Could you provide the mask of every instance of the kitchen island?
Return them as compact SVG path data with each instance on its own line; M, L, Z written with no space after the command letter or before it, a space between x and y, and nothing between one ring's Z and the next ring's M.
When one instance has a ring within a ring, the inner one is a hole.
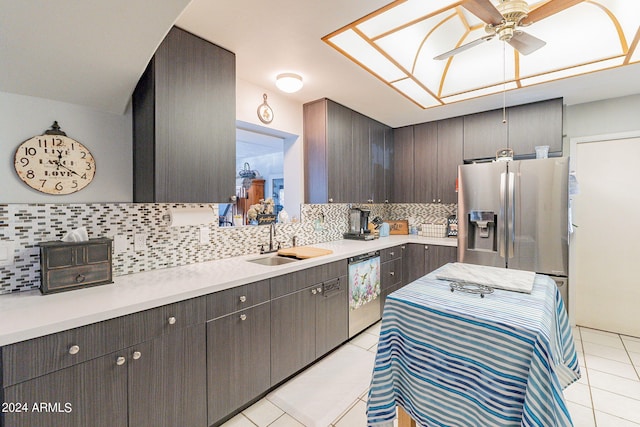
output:
M485 296L451 290L450 282L438 278L439 272L452 265L447 265L389 295L385 306L367 410L369 426L391 426L398 406L401 426L412 424L460 426L477 425L524 426L571 426L571 420L561 390L581 377L571 331L559 291L551 279L543 275L535 275L531 294L496 289Z

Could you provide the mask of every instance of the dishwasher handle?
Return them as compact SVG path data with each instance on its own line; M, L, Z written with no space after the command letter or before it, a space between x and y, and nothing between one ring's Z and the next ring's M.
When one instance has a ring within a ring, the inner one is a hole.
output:
M353 264L368 260L369 259L373 258L380 257L380 251L372 251L370 252L352 257L349 258L348 261L349 264Z

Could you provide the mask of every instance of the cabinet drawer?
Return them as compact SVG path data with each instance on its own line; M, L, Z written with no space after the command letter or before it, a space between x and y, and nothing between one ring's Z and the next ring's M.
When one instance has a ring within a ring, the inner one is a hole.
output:
M98 263L61 269L52 269L44 274L43 288L45 292L54 292L63 290L70 288L87 287L102 284L111 283L112 279L111 275L112 271L111 264L107 262Z
M305 288L311 285L317 284L347 274L347 260L341 260L314 267L288 274L272 278L271 281L271 297L276 298Z
M151 309L80 327L8 345L1 348L2 374L3 386L8 386L49 373L153 339L176 328L180 328L197 323L204 323L206 319L206 297L200 297ZM176 321L169 321L172 316Z
M201 323L205 323L207 319L207 308L206 297L198 297L176 303L167 305L163 307L164 311L163 324L171 330L172 329L185 327Z
M402 260L400 257L395 259L381 264L381 283L382 289L387 289L392 287L402 282L403 271Z
M380 250L381 262L383 263L394 259L399 258L402 256L402 250L401 246L393 246L395 247L387 248Z
M268 278L264 280L218 292L207 296L207 319L214 319L264 302L270 300L270 283Z
M3 386L8 386L33 378L104 355L123 347L123 335L124 317L114 319L64 331L2 347L2 372Z

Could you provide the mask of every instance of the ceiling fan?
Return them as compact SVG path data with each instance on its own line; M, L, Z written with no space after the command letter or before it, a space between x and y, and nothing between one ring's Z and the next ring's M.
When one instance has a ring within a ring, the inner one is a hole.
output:
M463 0L461 5L484 22L487 35L434 57L435 60L443 60L482 43L491 40L496 36L501 40L509 44L523 55L528 55L543 47L546 42L520 29L520 27L527 26L559 12L583 1L584 0L550 0L530 10L528 3L524 0L500 0L496 7L489 0Z

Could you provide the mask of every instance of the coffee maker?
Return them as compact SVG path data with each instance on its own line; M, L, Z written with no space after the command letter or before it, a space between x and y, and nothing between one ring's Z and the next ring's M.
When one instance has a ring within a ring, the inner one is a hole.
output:
M365 240L371 240L377 238L369 229L369 220L370 210L361 208L353 208L349 210L349 227L348 232L343 234L344 239Z

